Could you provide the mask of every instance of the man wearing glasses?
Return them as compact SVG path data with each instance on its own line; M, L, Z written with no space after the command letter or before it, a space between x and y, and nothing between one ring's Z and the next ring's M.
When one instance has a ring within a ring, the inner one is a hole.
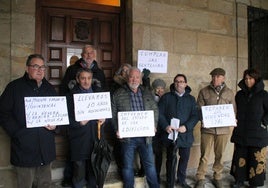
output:
M6 87L0 98L0 124L6 132L11 137L11 157L10 161L13 166L14 164L17 175L17 188L27 188L31 187L44 188L50 187L51 181L51 169L50 164L55 158L55 147L54 132L55 126L46 125L45 127L30 128L26 128L25 108L24 103L24 97L53 96L57 95L55 90L51 84L44 78L45 72L44 58L38 54L33 54L28 57L26 64L26 70L23 76L9 83Z
M166 174L167 184L166 188L173 188L175 183L175 178L177 177L176 183L179 187L186 188L190 187L186 181L186 170L190 155L190 150L194 140L193 134L193 130L199 119L198 112L197 104L195 98L190 94L191 88L187 84L187 77L183 74L177 74L174 78L173 85L170 92L167 93L162 96L158 104L159 108L159 120L158 125L162 130L166 130L162 134L163 141L166 147L167 151ZM176 141L175 140L168 139L168 135L173 132L173 133L178 132L178 137ZM174 118L179 119L179 126L177 127L170 122ZM176 174L176 170L177 158L176 154L178 148L179 160L178 166Z

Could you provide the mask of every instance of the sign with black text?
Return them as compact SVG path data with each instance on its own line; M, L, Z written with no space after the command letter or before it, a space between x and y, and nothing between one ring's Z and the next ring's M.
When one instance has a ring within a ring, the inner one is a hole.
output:
M56 97L52 96L54 97L26 97L24 98L25 106L26 124L27 128L39 127L43 127L49 125L64 125L69 124L68 112L67 108L66 97Z
M236 122L234 109L232 104L223 104L221 105L213 105L203 106L201 107L202 111L203 120L203 124L205 128L217 127L236 126Z
M73 95L74 99L75 115L75 120L78 121L89 120L93 120L111 118L112 116L111 107L110 92L101 92L97 93L87 93L75 94Z
M145 67L145 69L149 69L151 73L167 73L168 54L168 52L164 51L156 51L142 50L138 50L138 60L137 65L138 63L138 68L142 71Z
M141 137L154 136L155 134L155 128L154 123L155 125L154 118L154 112L152 111L126 111L124 112L118 112L118 128L119 134L121 138L134 137Z

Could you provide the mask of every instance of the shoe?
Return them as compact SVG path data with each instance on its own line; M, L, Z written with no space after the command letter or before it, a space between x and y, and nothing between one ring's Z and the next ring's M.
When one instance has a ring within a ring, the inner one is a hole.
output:
M145 175L144 171L140 169L139 170L135 170L134 172L134 176L139 177L144 177Z
M244 188L245 186L243 181L236 181L235 184L232 185L232 188Z
M179 188L191 188L191 186L186 183L187 182L181 183L176 182L176 186L177 184Z
M64 187L72 187L72 180L64 179L63 179L61 183L61 186Z
M202 180L198 180L196 183L194 188L204 188L205 184L205 180L201 179Z
M212 182L213 185L217 188L223 188L223 184L222 180L218 180L214 179Z

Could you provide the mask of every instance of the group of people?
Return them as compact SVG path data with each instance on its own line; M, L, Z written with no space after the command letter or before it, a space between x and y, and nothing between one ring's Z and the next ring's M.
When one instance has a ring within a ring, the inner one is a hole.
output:
M191 95L191 89L184 74L177 74L174 78L168 92L166 92L166 83L161 79L156 79L152 84L153 91L143 83L143 72L137 68L124 63L115 75L114 82L111 86L111 100L112 116L111 120L100 119L96 120L85 120L79 122L75 120L73 94L80 93L86 93L101 92L106 90L104 74L95 60L95 50L93 46L87 44L80 55L83 57L67 68L60 89L60 94L66 96L70 122L67 135L70 147L69 163L65 164L69 167L73 187L81 188L85 185L90 188L97 187L96 180L90 160L90 154L93 148L93 144L96 139L96 127L98 123L113 127L116 140L114 147L115 159L123 181L123 188L134 188L134 176L133 163L138 152L149 188L160 188L163 149L166 149L166 188L172 188L176 185L185 188L192 187L186 183L186 171L194 138L193 131L196 124L201 120L201 139L200 146L201 154L196 176L197 181L195 187L200 188L205 186L205 181L211 150L214 150L213 177L212 183L218 188L222 188L223 155L231 134L231 127L234 127L231 138L235 146L230 173L234 176L235 182L232 187L236 188L243 187L246 180L251 188L264 185L266 164L266 147L268 143L268 94L264 89L264 84L259 72L254 69L245 69L242 80L237 84L241 89L235 95L225 82L225 70L221 68L215 68L210 72L211 78L210 84L200 90L197 99ZM26 61L26 70L23 76L9 83L2 94L0 100L0 124L11 138L11 163L16 169L18 188L30 188L34 185L39 188L49 188L51 183L51 163L55 158L55 142L54 137L56 126L46 125L36 128L26 128L26 123L24 103L24 97L45 96L57 96L56 92L52 85L45 79L45 72L46 68L44 58L38 54L31 54ZM151 109L154 113L155 137L137 137L121 138L118 126L118 112L131 111L146 111ZM203 125L201 107L209 105L221 105L224 104L232 104L236 115L237 126L205 128ZM173 119L179 120L179 127L175 126L171 123ZM170 135L177 135L177 138L170 139Z

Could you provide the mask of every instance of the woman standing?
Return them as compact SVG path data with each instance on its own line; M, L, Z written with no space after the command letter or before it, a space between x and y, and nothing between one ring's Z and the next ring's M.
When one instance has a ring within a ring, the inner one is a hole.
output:
M267 130L268 122L268 93L264 89L264 84L262 79L259 73L254 69L248 69L244 71L243 78L238 85L242 90L238 91L235 98L237 107L237 127L234 128L231 140L235 145L235 147L232 162L231 174L234 176L235 180L234 188L238 188L244 186L244 181L248 181L251 188L264 185L266 164L266 147L268 144L268 134Z

